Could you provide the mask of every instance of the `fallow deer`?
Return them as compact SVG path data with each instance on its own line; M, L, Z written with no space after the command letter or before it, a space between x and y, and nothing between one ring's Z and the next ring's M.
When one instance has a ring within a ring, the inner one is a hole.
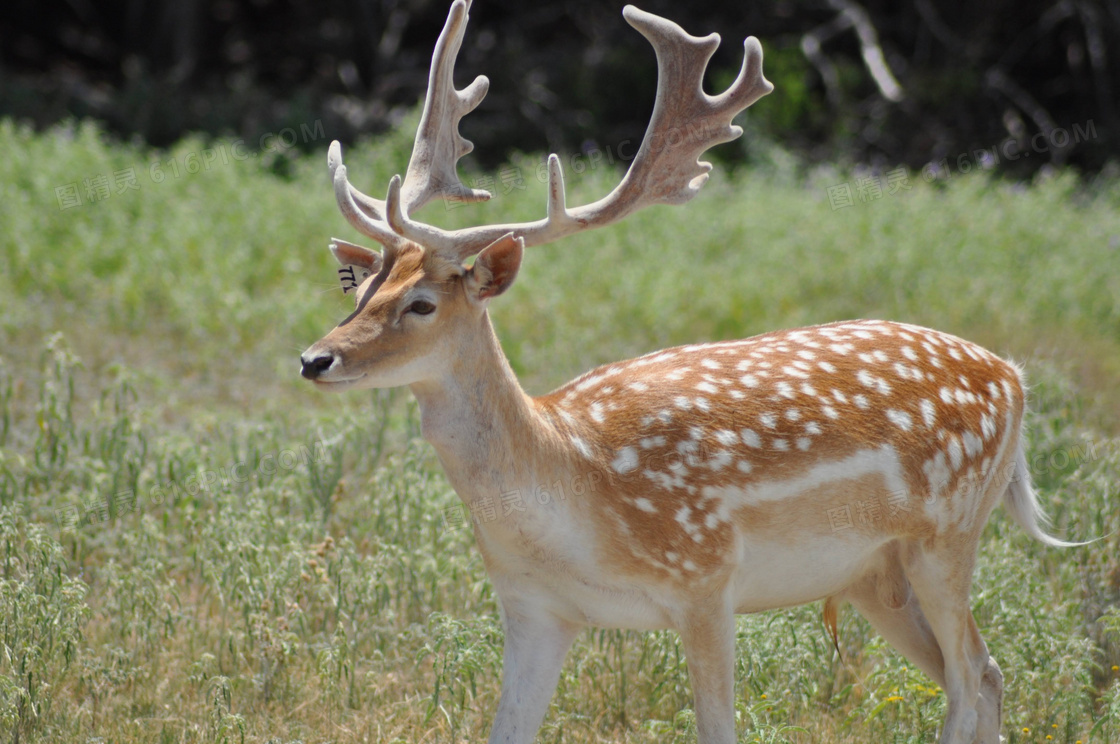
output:
M701 744L735 742L734 677L735 615L824 600L826 620L843 601L853 604L885 638L944 689L948 705L940 744L996 744L1000 738L1003 675L980 635L969 607L970 584L983 524L999 501L1033 539L1064 545L1044 532L1023 449L1024 388L1018 367L971 343L935 330L873 319L766 333L749 339L683 346L600 367L540 398L526 395L509 367L487 314L487 305L514 282L526 247L608 224L651 204L683 204L697 194L712 166L697 159L706 149L741 135L732 117L773 89L763 75L761 44L747 37L742 71L727 91L711 97L702 90L702 77L720 36L693 37L669 21L629 6L622 14L655 48L659 75L653 115L640 149L617 188L595 203L568 208L559 158L550 156L547 217L535 222L445 230L413 220L415 211L437 197L471 202L490 197L459 182L456 162L473 147L458 132L458 121L481 102L489 83L482 75L462 91L453 87L453 66L466 26L469 1L455 0L434 52L426 99L406 177L394 177L382 202L351 186L336 141L327 161L340 209L354 228L383 246L382 254L338 239L330 245L357 300L353 314L302 354L302 374L324 391L409 386L419 403L423 436L433 445L455 491L474 515L475 538L500 603L504 635L504 675L490 743L525 744L535 739L573 637L585 626L678 630L686 653ZM507 510L503 494L538 494L543 488L553 499L527 498Z

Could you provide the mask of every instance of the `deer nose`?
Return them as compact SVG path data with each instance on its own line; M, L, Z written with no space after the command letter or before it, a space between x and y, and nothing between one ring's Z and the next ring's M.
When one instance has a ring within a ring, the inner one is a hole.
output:
M301 354L301 375L307 379L312 380L319 378L333 363L335 358L333 354L328 352L320 352L313 355Z

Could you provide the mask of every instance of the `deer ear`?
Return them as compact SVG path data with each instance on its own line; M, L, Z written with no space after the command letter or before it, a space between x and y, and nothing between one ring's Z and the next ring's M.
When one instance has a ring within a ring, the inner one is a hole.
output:
M522 260L524 244L523 239L508 233L491 244L481 251L467 275L467 286L470 294L475 300L483 301L498 296L507 290L516 277Z
M333 238L329 246L332 253L342 266L338 271L340 281L344 294L356 290L366 278L378 272L382 265L382 257L380 253L367 248L338 239Z

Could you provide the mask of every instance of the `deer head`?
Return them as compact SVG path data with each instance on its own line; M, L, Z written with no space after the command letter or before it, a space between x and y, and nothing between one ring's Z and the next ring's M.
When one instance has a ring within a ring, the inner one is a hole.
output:
M445 230L414 220L412 214L437 197L473 202L490 199L489 192L467 188L456 174L457 161L474 147L458 133L458 121L481 103L490 83L481 75L462 91L453 87L453 68L468 19L469 0L455 0L434 51L425 103L405 178L393 177L384 201L365 195L350 185L337 140L329 148L328 165L340 210L354 228L384 247L381 253L337 239L330 246L340 264L344 291L355 293L356 311L301 355L302 375L327 389L400 386L422 381L448 366L483 326L487 302L507 289L516 276L524 249L614 222L650 204L681 204L693 198L707 179L712 164L697 160L707 148L738 138L743 131L730 121L773 87L762 75L762 49L755 37L746 38L742 70L728 90L714 97L701 90L704 71L719 42L718 34L694 38L672 22L627 5L623 17L652 43L658 60L659 79L652 118L637 154L618 187L595 203L568 208L560 159L550 155L547 216L534 222ZM462 261L477 254L469 269Z

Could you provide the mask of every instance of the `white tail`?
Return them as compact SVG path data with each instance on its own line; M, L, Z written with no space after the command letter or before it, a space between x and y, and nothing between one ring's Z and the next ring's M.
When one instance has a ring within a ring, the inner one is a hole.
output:
M1049 525L1049 519L1038 501L1033 487L1028 463L1023 445L1020 443L1015 459L1013 476L1003 497L1003 503L1010 517L1030 536L1036 540L1052 547L1076 547L1089 544L1089 542L1069 542L1060 540L1046 533L1044 528Z
M881 321L857 321L770 333L750 339L680 347L601 367L543 397L527 396L510 369L488 319L487 305L514 282L526 247L612 222L649 204L686 202L702 187L709 165L696 160L706 148L741 134L731 117L772 89L762 76L761 45L748 38L742 72L727 93L708 97L699 85L718 36L694 38L667 20L628 7L623 14L656 48L660 74L653 118L638 155L616 190L590 205L568 208L558 158L551 157L548 216L536 222L446 231L415 221L414 212L441 193L472 201L488 197L459 183L454 164L471 146L457 134L457 123L485 94L485 78L458 92L450 74L465 26L468 3L456 0L437 46L422 122L405 179L393 178L384 202L361 194L350 185L335 142L328 161L340 208L354 227L385 246L382 254L337 239L330 247L342 265L344 290L356 290L356 312L302 355L303 375L326 390L408 385L419 402L423 435L434 445L451 483L472 514L476 539L501 605L505 635L504 680L490 742L533 742L574 634L587 625L679 631L687 654L701 744L728 744L736 740L733 689L735 615L826 599L826 618L848 600L895 646L945 689L949 703L941 744L998 743L1003 680L976 627L967 603L979 537L990 512L1003 497L1012 515L1033 537L1057 546L1043 531L1019 442L1025 397L1017 368L974 344L934 330Z

